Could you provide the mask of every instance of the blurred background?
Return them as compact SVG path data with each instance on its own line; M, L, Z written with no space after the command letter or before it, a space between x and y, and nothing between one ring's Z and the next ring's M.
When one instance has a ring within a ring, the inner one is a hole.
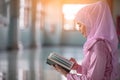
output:
M82 49L83 49L83 45L86 39L82 36L80 32L78 32L76 28L73 20L78 10L87 4L93 3L100 0L0 0L0 80L66 80L64 76L61 75L53 69L53 68L46 64L46 60L48 56L51 52L55 52L64 56L69 59L69 58L74 57L80 64L84 56ZM120 0L107 0L108 4L109 4L115 25L119 40L120 40ZM120 46L119 48L119 56L120 54ZM120 58L119 61L120 63Z

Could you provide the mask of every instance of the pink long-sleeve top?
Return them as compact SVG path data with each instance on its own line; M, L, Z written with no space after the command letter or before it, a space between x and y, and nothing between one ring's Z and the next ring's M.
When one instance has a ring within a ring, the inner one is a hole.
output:
M78 67L77 72L78 73L79 73L83 75L79 75L70 73L67 74L67 80L110 80L111 76L112 68L112 56L111 56L108 48L106 44L103 40L99 40L96 42L95 43L86 54L85 53L84 59L81 66Z

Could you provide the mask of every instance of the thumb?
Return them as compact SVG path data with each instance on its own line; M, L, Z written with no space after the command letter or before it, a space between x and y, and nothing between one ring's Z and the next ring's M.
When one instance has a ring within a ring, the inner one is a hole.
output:
M70 58L70 61L75 62L77 61L73 58Z

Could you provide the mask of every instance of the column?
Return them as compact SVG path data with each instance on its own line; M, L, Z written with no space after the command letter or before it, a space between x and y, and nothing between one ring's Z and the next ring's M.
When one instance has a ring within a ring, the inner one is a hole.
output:
M32 48L36 48L37 44L36 46L36 24L35 26L36 20L36 12L37 0L31 0L32 2L32 9L31 7L32 11L31 19L32 17L31 24L31 43L30 47Z
M9 22L10 20L8 31L8 43L7 50L18 49L18 24L19 10L19 0L10 0L10 16L9 20L10 18Z

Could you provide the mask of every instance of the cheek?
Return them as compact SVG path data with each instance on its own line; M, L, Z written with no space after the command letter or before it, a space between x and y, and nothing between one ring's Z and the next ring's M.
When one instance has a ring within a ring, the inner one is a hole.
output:
M87 36L86 29L85 25L83 28L82 26L82 34L85 36Z
M83 28L81 27L80 26L79 30L82 34L83 32Z
M79 32L83 35L84 35L84 28L82 26L79 28Z
M85 27L81 27L81 31L84 33L86 33L86 31Z

